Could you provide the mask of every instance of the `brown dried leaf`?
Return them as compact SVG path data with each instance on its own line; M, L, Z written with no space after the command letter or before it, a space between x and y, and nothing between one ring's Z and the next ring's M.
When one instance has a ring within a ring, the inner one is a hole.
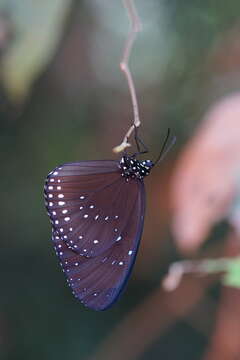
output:
M185 251L195 250L205 239L213 225L227 214L237 187L237 183L240 170L240 161L239 157L240 149L240 94L238 93L222 99L211 108L206 115L202 124L191 141L188 144L180 157L175 173L173 177L172 188L173 224L173 231L177 242L180 248Z

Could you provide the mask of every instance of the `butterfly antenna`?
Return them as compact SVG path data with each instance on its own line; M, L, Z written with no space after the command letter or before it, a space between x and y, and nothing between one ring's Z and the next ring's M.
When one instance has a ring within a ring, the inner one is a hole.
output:
M174 136L169 144L167 145L170 135L170 128L168 128L167 133L159 155L155 162L154 163L155 166L156 164L164 159L166 155L172 147L176 142L176 136Z

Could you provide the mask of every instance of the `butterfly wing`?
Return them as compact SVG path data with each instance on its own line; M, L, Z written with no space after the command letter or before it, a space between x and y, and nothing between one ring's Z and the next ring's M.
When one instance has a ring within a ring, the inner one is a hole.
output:
M96 310L103 310L109 307L117 298L123 289L135 260L142 232L145 207L145 195L143 182L132 178L127 182L121 175L117 162L109 161L99 162L86 162L64 165L50 173L46 181L45 192L47 207L53 226L53 241L62 266L75 296L87 306Z

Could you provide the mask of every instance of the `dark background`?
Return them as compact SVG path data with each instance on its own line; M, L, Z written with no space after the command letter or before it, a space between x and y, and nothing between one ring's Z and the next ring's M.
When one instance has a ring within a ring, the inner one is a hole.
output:
M161 288L161 281L170 263L181 257L171 235L171 212L169 208L169 182L179 153L192 134L209 105L220 96L239 89L240 52L239 29L240 2L231 0L201 1L141 1L135 0L144 26L134 47L130 62L136 85L142 122L141 136L151 151L149 157L153 160L158 154L168 126L177 137L177 144L162 164L155 169L146 181L148 205L144 232L138 259L126 292L115 306L106 312L94 312L85 308L75 300L68 288L55 255L50 239L51 229L44 207L43 194L44 179L48 172L61 163L92 159L118 158L112 152L112 148L120 143L132 120L132 110L126 82L118 67L128 28L127 16L120 1L67 1L55 1L56 9L49 11L50 0L33 3L29 1L1 1L0 34L1 74L0 87L1 225L0 273L1 277L0 310L0 329L1 359L13 360L68 359L135 359L193 360L202 359L207 349L214 326L220 288L218 283L206 290L205 278L188 280L203 294L194 300L194 290L183 287L178 294L166 294ZM186 310L174 311L175 303L186 301ZM226 230L222 225L212 238L223 238Z

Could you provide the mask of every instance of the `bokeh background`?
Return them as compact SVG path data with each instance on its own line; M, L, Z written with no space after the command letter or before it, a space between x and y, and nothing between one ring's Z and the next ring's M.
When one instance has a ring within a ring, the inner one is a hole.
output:
M0 263L1 284L0 301L0 358L6 360L100 359L109 360L128 359L203 360L240 360L240 296L237 286L240 276L235 267L229 286L223 286L219 275L186 275L174 291L168 292L162 288L162 281L171 263L181 259L219 258L239 255L239 197L240 103L240 2L235 0L189 1L135 0L143 26L133 49L130 64L136 85L142 122L141 137L151 150L149 158L156 159L168 126L177 137L177 143L165 159L145 181L147 190L147 211L143 238L134 271L126 291L118 303L108 311L96 313L83 307L71 294L61 271L50 240L51 228L44 208L43 193L44 177L60 163L91 159L107 159L116 158L111 149L120 143L132 120L132 109L126 81L119 69L119 63L129 27L127 15L120 0L40 0L0 0L0 74L1 240Z

